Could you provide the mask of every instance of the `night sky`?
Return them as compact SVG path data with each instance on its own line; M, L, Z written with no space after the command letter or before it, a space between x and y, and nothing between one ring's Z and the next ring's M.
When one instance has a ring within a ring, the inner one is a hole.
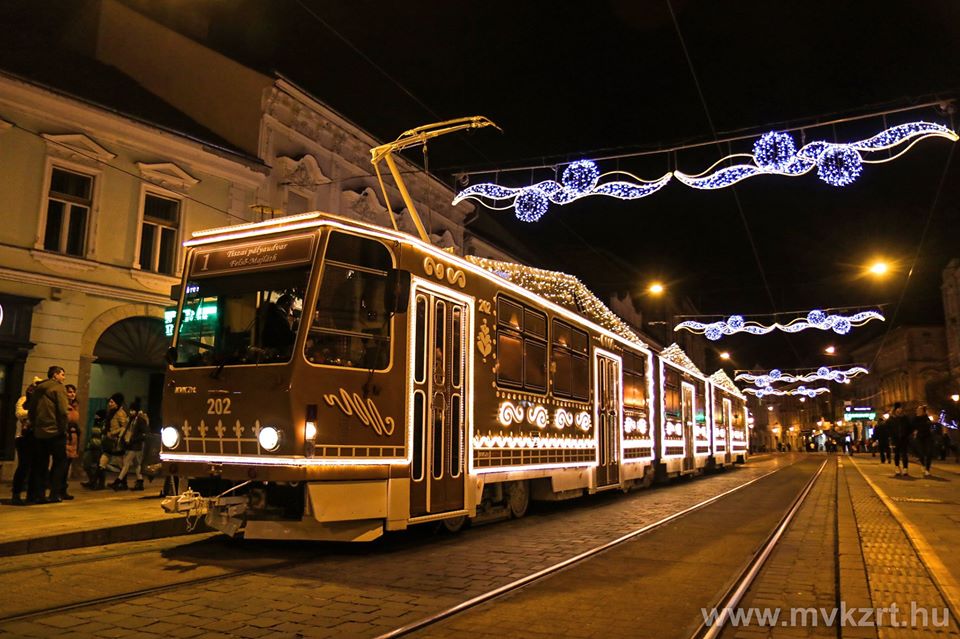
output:
M503 127L450 136L430 143L430 170L454 185L456 173L471 172L470 183L489 181L516 187L556 176L566 161L652 150L803 125L803 139L846 142L867 137L891 125L922 119L957 128L960 118L934 107L829 126L816 123L954 97L960 87L960 3L950 0L891 2L672 0L672 9L690 59L689 65L667 1L610 0L593 2L459 2L424 0L406 3L312 0L220 0L155 2L124 0L184 30L254 68L279 71L384 141L408 128L453 117L483 114ZM596 196L550 210L537 224L518 222L510 212L482 212L537 254L538 265L577 275L601 296L628 291L644 306L643 290L652 278L663 279L672 295L689 297L704 314L782 313L781 322L795 317L789 311L880 304L895 323L941 323L940 273L950 257L960 257L960 166L950 141L931 138L892 163L867 166L854 185L838 189L817 179L815 171L802 177L760 176L723 190L698 192L674 181L656 195L630 203ZM847 348L888 327L880 325L840 338L814 330L795 336L733 337L718 344L733 351L736 368L817 366L826 342ZM601 170L622 169L651 180L674 168L695 174L730 152L750 152L753 138L741 142L601 163ZM895 261L896 271L882 283L863 278L861 269L876 255ZM511 167L560 164L560 169L508 171Z

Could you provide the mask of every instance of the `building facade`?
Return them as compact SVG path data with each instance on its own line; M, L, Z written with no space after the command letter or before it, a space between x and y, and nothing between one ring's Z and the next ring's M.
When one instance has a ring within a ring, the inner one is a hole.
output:
M122 391L131 400L137 397L158 418L165 344L164 313L182 265L181 243L193 230L253 219L250 207L267 177L266 166L241 153L233 153L101 107L14 75L0 72L0 199L4 204L0 229L0 371L3 381L0 397L0 459L13 459L13 405L33 376L45 377L48 366L61 365L78 388L84 422L113 392Z
M946 349L949 370L953 385L950 390L954 393L960 392L960 258L955 258L949 261L942 274L942 296L944 309Z
M949 375L948 368L946 331L943 326L925 326L900 326L852 351L854 361L872 363L870 374L855 378L843 390L843 398L858 406L870 406L880 413L889 411L895 402L930 403L932 398L928 397L928 388L931 383L941 381Z

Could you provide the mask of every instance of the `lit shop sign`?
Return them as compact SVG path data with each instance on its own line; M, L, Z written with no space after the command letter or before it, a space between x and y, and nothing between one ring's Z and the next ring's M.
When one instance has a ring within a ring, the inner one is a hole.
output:
M217 313L217 304L203 304L195 308L184 308L181 335L190 335L199 333L206 324L206 320L216 319ZM165 336L172 337L176 321L176 307L168 307L164 313L164 320Z
M874 420L876 417L876 411L871 407L849 407L845 407L845 419L849 421L852 420Z

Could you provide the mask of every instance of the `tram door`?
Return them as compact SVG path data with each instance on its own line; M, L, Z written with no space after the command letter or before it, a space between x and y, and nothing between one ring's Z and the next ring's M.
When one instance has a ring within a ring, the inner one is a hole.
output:
M411 517L464 509L464 445L466 389L465 378L465 351L468 308L465 304L425 290L418 290L415 297L413 408L413 449L411 475Z
M596 393L597 419L596 430L598 441L598 451L597 488L619 483L620 432L622 411L621 400L621 379L620 362L597 352L595 361L597 382Z
M683 470L692 470L694 467L694 455L695 445L694 430L695 390L693 385L683 382L681 384L682 390L681 419L682 417L685 451L685 457L683 463Z
M731 400L727 398L722 398L723 422L723 426L725 433L725 443L726 447L725 452L725 461L732 461L732 429L731 427L733 422L732 411L732 404Z

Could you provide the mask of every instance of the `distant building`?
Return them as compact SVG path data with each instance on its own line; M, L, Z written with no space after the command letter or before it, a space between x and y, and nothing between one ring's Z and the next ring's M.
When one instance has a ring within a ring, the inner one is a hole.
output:
M854 378L849 386L843 389L842 394L858 406L871 406L879 412L889 411L894 402L928 402L927 385L932 382L940 381L949 375L947 354L946 331L943 326L925 326L900 326L852 351L854 361L869 364L873 363L869 375Z
M945 328L946 350L950 375L953 381L954 389L960 389L960 258L953 258L946 266L942 275L942 293L945 321Z

